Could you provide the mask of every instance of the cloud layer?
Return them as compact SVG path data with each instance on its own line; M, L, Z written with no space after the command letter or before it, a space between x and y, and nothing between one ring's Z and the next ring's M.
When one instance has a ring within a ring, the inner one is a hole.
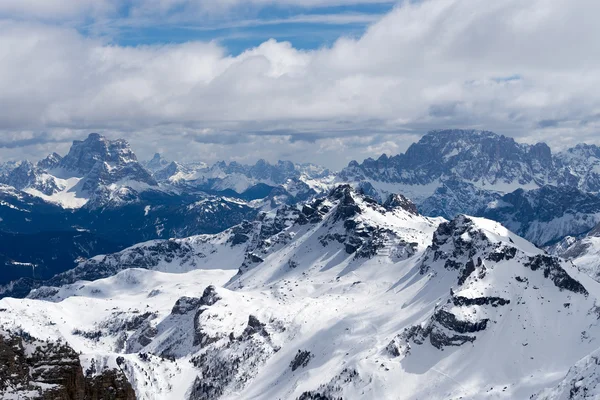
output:
M594 0L506 0L498 3L485 0L433 0L401 4L374 24L359 38L340 37L332 46L310 51L297 50L291 43L269 40L234 57L216 42L124 47L83 35L66 24L49 24L39 18L86 18L118 12L116 1L77 1L69 8L66 1L8 1L0 3L0 15L12 15L0 24L0 156L13 158L21 154L33 158L52 148L67 149L67 142L92 130L127 138L145 157L157 148L174 157L212 161L223 158L251 161L257 157L317 161L337 168L354 158L401 151L422 133L432 128L471 127L490 129L528 141L546 140L559 148L583 141L596 142L600 116L600 88L600 27L594 19L600 14L600 3ZM154 0L155 9L197 9L207 13L213 1ZM239 8L241 1L230 0L219 7ZM128 14L144 14L134 1ZM288 0L290 4L310 6L306 1ZM16 13L31 17L16 21ZM330 3L352 3L341 0Z

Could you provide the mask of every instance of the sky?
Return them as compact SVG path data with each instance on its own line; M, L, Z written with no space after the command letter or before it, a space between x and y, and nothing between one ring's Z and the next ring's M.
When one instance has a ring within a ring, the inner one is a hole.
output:
M600 144L600 25L596 21L600 8L598 0L415 0L411 1L349 0L1 0L0 9L0 161L23 159L38 160L53 151L65 154L73 141L96 131L110 138L126 138L142 160L159 151L173 160L214 162L220 160L252 163L259 159L319 163L336 170L352 160L400 153L429 130L445 128L470 128L491 130L531 144L542 140L559 150L581 142Z

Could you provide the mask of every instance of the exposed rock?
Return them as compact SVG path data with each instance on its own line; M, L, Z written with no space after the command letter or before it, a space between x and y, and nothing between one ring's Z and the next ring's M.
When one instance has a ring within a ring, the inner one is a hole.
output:
M398 208L400 208L414 215L418 215L418 211L416 205L411 201L402 195L400 194L390 194L386 200L383 205L386 209L391 210Z
M19 335L7 332L0 332L0 397L9 396L16 396L21 399L41 399L106 400L134 400L136 396L130 384L123 373L119 370L106 370L94 376L84 376L78 354L71 347L64 343L56 342L39 341L23 333Z
M346 368L337 375L332 378L328 383L320 385L318 389L304 392L296 399L299 400L343 400L342 392L344 387L348 387L350 385L359 383L361 379L357 371L353 369Z
M311 352L306 350L298 350L298 352L295 357L294 360L291 361L290 365L291 371L295 371L299 368L303 368L307 366L313 356Z
M172 309L171 314L177 314L182 315L187 313L191 311L195 311L202 303L202 299L198 298L194 298L186 296L179 298L175 304Z
M583 285L568 274L561 265L561 260L555 257L544 255L538 255L530 258L524 265L534 271L541 269L544 273L544 277L549 278L558 288L574 292L583 294L587 296L588 292Z

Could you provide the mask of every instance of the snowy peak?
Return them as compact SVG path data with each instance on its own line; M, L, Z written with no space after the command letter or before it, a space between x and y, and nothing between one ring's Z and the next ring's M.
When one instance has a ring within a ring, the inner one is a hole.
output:
M428 277L424 291L440 295L439 301L426 319L405 329L388 344L387 351L392 357L400 360L406 369L417 368L424 361L429 365L452 365L456 368L464 368L461 373L479 377L478 368L485 368L489 372L496 366L473 360L462 362L457 352L463 355L486 354L499 365L513 362L521 368L538 368L546 362L571 364L578 360L568 351L556 351L553 343L564 341L580 347L583 355L596 347L589 339L586 329L592 329L594 338L599 333L597 319L592 315L596 300L590 298L591 291L583 285L584 280L596 294L598 290L568 262L548 255L491 221L459 215L455 220L441 224L435 233L432 244L419 263L421 273ZM500 385L499 398L528 398L531 392L513 392L511 379ZM450 362L443 353L436 351L451 349ZM476 399L481 390L464 397ZM569 332L556 332L563 326L569 326Z
M155 153L152 159L144 162L142 163L144 167L150 171L150 172L154 173L164 168L171 163L169 161L165 159L164 159L160 153Z
M90 133L88 138L82 141L77 140L73 142L72 146L69 152L61 161L59 165L65 169L75 171L83 175L90 173L97 163L107 163L112 166L122 166L131 163L137 163L137 159L130 147L127 141L122 139L110 140L99 134L95 133Z
M405 153L393 156L383 155L377 159L370 158L361 163L353 161L337 175L340 182L351 182L358 186L367 187L380 198L393 191L400 191L416 202L424 214L451 218L460 213L475 214L488 202L499 196L521 189L532 190L548 185L571 188L593 193L600 193L600 148L592 145L579 145L566 151L554 154L546 143L532 145L517 142L512 138L486 131L466 130L438 130L430 132L409 147Z
M342 177L357 178L361 177L386 182L392 182L416 185L424 185L441 178L456 175L467 181L478 182L482 185L511 184L524 185L530 184L540 185L547 181L549 169L553 168L552 154L548 146L542 143L533 146L517 143L513 139L487 131L463 130L440 130L430 132L408 148L406 153L391 157L384 155L377 160L367 159L361 164L353 162L341 173Z
M50 154L45 158L37 162L36 166L44 170L48 170L54 168L58 166L62 160L63 157L58 154L59 153L53 152L55 153Z
M127 142L121 139L112 141L96 133L91 133L85 141L74 141L70 151L64 158L54 153L35 164L26 161L22 162L2 177L2 183L10 185L21 191L39 197L48 202L58 204L64 208L75 209L88 205L90 207L101 207L110 204L118 205L135 201L138 197L139 192L152 188L156 188L158 184L150 174L139 162Z
M400 194L390 194L385 201L383 205L386 209L391 210L399 208L408 212L415 215L419 215L416 205L411 201L402 195Z
M45 195L50 196L60 191L65 188L56 178L46 172L43 168L28 161L23 161L20 165L12 170L4 179L4 183L5 183L19 190L32 189L40 192Z

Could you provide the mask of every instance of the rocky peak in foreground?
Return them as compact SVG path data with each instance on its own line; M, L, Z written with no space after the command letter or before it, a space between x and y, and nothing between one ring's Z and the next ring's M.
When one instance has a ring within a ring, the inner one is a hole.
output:
M61 341L54 342L38 340L26 334L19 335L8 331L0 331L0 394L3 399L18 399L22 400L45 399L98 400L110 399L115 400L135 400L136 396L134 391L123 372L117 368L100 371L88 371L84 373L78 354L66 343Z
M469 345L477 347L480 341L487 343L497 329L517 334L519 328L526 330L523 334L527 337L544 328L535 323L536 314L528 309L540 307L555 310L571 309L572 302L579 303L586 313L591 311L592 306L588 300L589 292L580 281L572 277L577 271L570 262L546 254L493 221L464 216L460 216L451 221L440 224L433 237L432 243L419 262L420 273L429 276L431 286L442 281L450 285L448 297L437 305L432 315L422 323L408 328L389 345L389 350L396 356L416 357L423 351L421 347L429 344L438 350ZM524 341L527 346L531 343L529 339Z

